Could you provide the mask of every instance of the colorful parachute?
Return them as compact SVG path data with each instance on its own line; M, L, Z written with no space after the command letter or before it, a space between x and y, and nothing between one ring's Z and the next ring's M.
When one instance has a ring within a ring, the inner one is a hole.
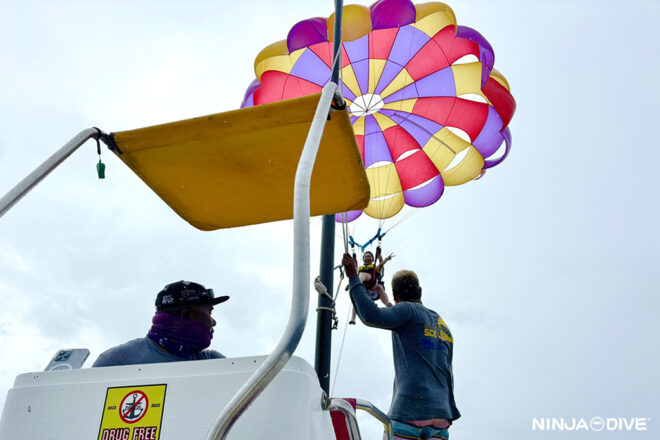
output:
M459 185L480 177L487 169L500 163L508 154L512 140L507 125L516 108L505 77L493 69L494 53L489 43L474 29L458 25L450 6L437 2L415 5L410 0L379 0L370 7L350 5L343 9L343 31L341 89L349 107L351 119L371 188L370 204L364 211L371 217L383 219L396 215L405 204L415 207L425 207L437 201L443 193L445 185ZM334 17L303 20L290 29L287 39L273 44L262 50L255 60L256 79L247 90L242 107L257 105L319 92L330 79ZM353 221L362 211L353 211L344 220ZM502 149L504 153L492 160L497 151Z

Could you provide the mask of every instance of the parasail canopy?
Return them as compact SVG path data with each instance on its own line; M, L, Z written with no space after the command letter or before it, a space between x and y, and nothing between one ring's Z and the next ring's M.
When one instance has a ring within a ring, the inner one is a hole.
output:
M343 30L341 82L343 94L348 104L350 117L371 188L370 201L365 211L371 217L383 219L396 215L404 205L423 207L433 204L441 197L446 185L459 185L480 177L487 169L500 163L508 153L512 139L507 126L516 108L506 78L494 68L494 51L484 37L473 29L458 25L451 7L438 2L415 5L409 0L380 0L369 7L354 5L344 7L342 20ZM261 51L255 61L256 79L247 90L242 106L249 107L318 92L330 80L334 16L304 20L293 26L286 39L272 44ZM358 217L362 211L348 213L348 222Z
M141 179L179 215L198 229L210 230L289 219L293 217L293 190L296 169L320 96L316 94L283 102L217 114L135 130L113 133L115 152ZM332 112L326 124L311 180L310 215L325 215L347 210L364 208L368 204L369 188L346 109Z

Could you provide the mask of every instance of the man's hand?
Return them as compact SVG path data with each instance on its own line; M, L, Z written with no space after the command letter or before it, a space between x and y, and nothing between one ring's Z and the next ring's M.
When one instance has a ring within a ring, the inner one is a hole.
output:
M346 275L349 278L355 277L358 275L357 268L357 263L353 257L349 253L345 253L342 259L342 264L344 268Z

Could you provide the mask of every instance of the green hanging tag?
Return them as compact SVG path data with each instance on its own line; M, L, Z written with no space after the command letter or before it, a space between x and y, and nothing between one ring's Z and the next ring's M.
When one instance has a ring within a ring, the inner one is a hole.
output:
M96 166L97 170L98 178L100 179L104 179L105 177L105 164L101 162L101 160L100 159Z

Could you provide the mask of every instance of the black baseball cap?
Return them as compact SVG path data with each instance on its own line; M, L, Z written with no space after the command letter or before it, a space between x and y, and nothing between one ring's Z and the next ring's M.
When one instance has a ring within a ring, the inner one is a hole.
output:
M157 295L155 303L157 311L169 308L190 305L208 305L206 304L216 305L228 300L230 296L223 296L215 297L212 289L206 289L203 285L193 282L183 280L166 285Z

